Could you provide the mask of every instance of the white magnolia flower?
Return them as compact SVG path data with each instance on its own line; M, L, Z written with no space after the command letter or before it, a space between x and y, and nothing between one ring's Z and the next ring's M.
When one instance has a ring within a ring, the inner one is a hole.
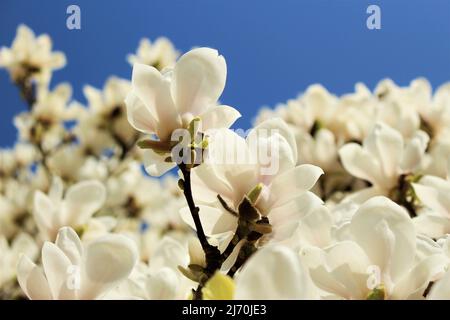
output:
M307 269L302 263L299 255L287 247L281 246L267 246L251 256L240 272L236 276L236 286L234 299L241 300L296 300L317 299L317 289L312 282Z
M365 201L368 196L379 195L388 195L397 184L400 175L414 172L420 168L424 156L428 141L428 137L426 133L422 131L417 131L412 139L405 142L401 134L397 131L382 123L377 123L372 131L364 141L362 146L356 143L349 143L343 146L339 151L340 158L344 167L349 173L358 178L368 181L372 184L372 188L363 190L363 197Z
M93 214L103 206L106 196L105 188L100 182L93 180L80 182L68 188L63 197L64 190L62 180L56 176L53 181L49 194L47 195L40 191L37 191L34 198L34 208L33 213L40 232L44 239L49 240L55 239L59 229L64 226L71 226L76 229L82 227L89 221Z
M418 217L414 219L417 229L421 232L433 238L439 238L450 232L450 180L448 176L446 180L436 176L426 175L421 178L418 182L413 184L414 191L423 206L425 206L425 210L418 212L420 213ZM450 161L448 161L448 172L450 172Z
M79 113L79 121L74 130L78 137L82 146L90 152L100 155L108 148L110 148L117 144L121 145L132 146L137 138L137 133L129 124L127 118L127 114L124 101L131 89L131 83L127 80L116 77L109 77L102 90L97 89L91 86L87 85L83 87L83 92L88 102L88 108L83 108L78 105Z
M17 267L18 280L22 289L31 300L53 300L98 299L128 277L136 263L138 255L136 247L133 241L122 235L106 235L91 242L86 246L82 244L75 231L68 227L63 227L58 233L55 243L47 242L42 247L42 267L36 265L26 256L22 256Z
M164 68L169 67L174 65L178 56L179 56L179 52L175 49L171 41L164 37L159 37L152 43L148 38L144 38L140 40L139 45L137 49L136 54L129 54L127 57L127 61L133 66L137 63L144 64L155 67L159 70L163 70Z
M200 209L201 220L206 233L210 235L219 234L225 232L235 231L238 223L238 217L229 212L218 199L218 195L235 212L239 214L239 208L244 199L255 197L252 201L252 205L262 217L267 217L272 227L271 239L278 241L288 239L299 226L301 219L320 209L322 201L309 191L323 173L321 169L312 165L304 165L296 166L297 160L296 144L293 136L284 122L279 119L273 119L262 123L251 131L246 139L227 129L220 130L211 139L209 154L209 158L201 165L192 170L192 186L194 198ZM195 227L188 209L184 208L181 212L183 219L193 227Z
M354 215L345 232L345 237L335 244L323 249L310 247L302 250L303 255L310 268L311 276L314 282L323 292L323 297L343 299L421 299L423 294L429 283L444 270L447 260L441 253L424 255L418 260L416 232L412 221L404 209L385 197L374 197L362 205Z
M14 80L24 76L29 71L36 73L37 78L47 83L50 79L51 71L57 69L64 67L66 63L65 55L61 52L52 52L52 42L49 36L45 34L36 37L31 29L24 25L20 25L17 29L17 34L10 48L2 47L0 50L0 67L7 68Z
M398 131L406 139L412 138L420 126L420 119L419 114L416 109L429 103L427 97L423 98L423 96L420 92L420 90L416 90L416 85L419 81L411 83L411 87L402 88L397 86L391 79L385 79L379 82L375 90L375 95L378 101L376 117L377 121L382 122Z
M148 265L142 263L138 265L136 269L127 281L123 282L117 289L108 296L112 298L123 297L131 297L139 299L152 300L163 300L186 299L193 288L195 284L184 276L178 269L179 266L186 268L189 262L189 258L187 246L170 237L167 236L160 239L154 251L149 258Z
M133 90L127 97L126 101L129 122L137 130L147 134L155 134L159 139L157 143L161 149L165 149L166 154L157 153L151 149L145 150L144 158L147 172L154 176L159 176L174 167L175 163L165 161L170 152L171 143L179 141L171 141L174 131L181 128L186 129L194 117L201 117L201 131L219 128L229 128L241 114L233 108L228 106L218 106L217 102L225 86L227 70L225 60L216 50L205 48L197 48L183 55L178 61L172 71L161 74L156 68L141 64L135 64L133 68L132 84Z
M34 261L37 257L38 253L38 248L33 238L25 233L21 233L15 237L10 246L7 240L4 236L0 236L0 250L1 254L0 259L0 292L2 287L10 281L14 279L16 275L16 267L20 257L23 254L27 255L30 259Z

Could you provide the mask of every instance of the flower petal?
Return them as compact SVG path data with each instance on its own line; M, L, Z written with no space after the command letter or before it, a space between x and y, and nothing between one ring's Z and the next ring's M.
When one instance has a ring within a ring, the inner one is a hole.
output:
M401 207L385 197L378 196L369 200L362 205L353 216L350 226L350 231L355 241L364 249L371 261L381 269L389 272L393 282L403 275L405 271L409 269L414 260L416 244L416 232L412 221L404 208Z
M72 186L68 190L64 201L67 216L65 218L67 222L76 226L86 223L92 215L102 207L106 199L106 189L101 182L94 180L90 180L88 181L83 181Z
M165 79L158 70L150 66L142 64L135 64L133 67L132 83L134 92L137 96L147 108L151 114L155 117L158 123L157 133L161 141L165 141L169 139L173 131L181 126L181 120L179 116L170 94L170 85L169 81Z
M236 288L235 299L240 300L249 300L302 299L310 299L314 297L308 272L301 263L299 257L294 251L282 246L269 246L261 249L250 258L236 278Z
M212 129L229 128L237 119L241 117L241 113L232 107L224 105L220 105L218 106L213 106L207 109L200 117L202 121L202 130L206 132L208 130Z
M143 153L144 163L146 172L151 176L158 177L162 175L176 166L175 162L166 162L165 159L170 155L161 155L157 153L150 149L146 149Z
M68 277L72 264L68 257L64 253L61 249L54 244L50 242L46 242L42 249L42 261L43 267L52 295L55 299L59 299L60 295L61 288L67 285L66 281Z
M173 72L172 86L171 90L174 101L180 114L190 113L195 116L201 114L209 107L214 106L222 93L225 86L227 69L225 60L216 50L208 48L198 48L190 51L182 56L175 65Z
M146 106L142 102L133 91L126 96L125 102L127 109L127 114L128 122L137 130L144 133L156 133L157 121L154 116Z
M209 236L230 231L235 231L237 224L237 218L230 213L208 206L198 205L200 218L205 234ZM180 211L181 218L192 228L196 231L195 225L188 207L183 207Z
M42 269L34 264L29 258L24 255L22 255L18 262L17 271L17 276L20 286L30 300L53 300L52 295L46 278Z
M65 254L70 260L72 264L76 265L80 265L81 261L81 258L83 250L81 242L77 234L72 228L68 227L64 227L59 230L55 243Z
M85 263L82 275L83 285L80 299L95 299L113 287L119 282L128 277L137 261L138 255L136 246L133 241L122 235L116 235L109 234L98 239L93 242L87 247L85 255Z

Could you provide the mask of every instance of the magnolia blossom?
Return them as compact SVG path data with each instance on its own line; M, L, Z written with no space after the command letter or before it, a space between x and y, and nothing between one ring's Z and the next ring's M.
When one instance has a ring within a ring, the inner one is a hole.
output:
M27 255L30 259L34 261L38 254L38 248L33 238L29 235L25 233L20 233L14 240L10 246L7 240L4 236L0 237L0 252L2 253L0 257L0 291L2 290L3 286L7 285L10 281L15 279L16 273L16 266L18 262L21 255L23 254Z
M345 226L346 231L338 242L323 249L311 247L302 250L303 255L310 268L311 277L316 285L323 291L322 296L330 298L351 299L420 299L428 285L439 274L443 272L447 259L440 253L426 255L417 260L417 247L416 232L413 222L404 209L385 197L374 197L363 204L352 217L351 222Z
M450 200L448 196L450 193L450 180L448 177L446 180L436 176L426 175L421 178L418 182L413 184L413 187L416 194L423 206L425 206L425 210L419 212L419 216L414 221L418 230L427 235L434 238L439 238L449 233L450 233ZM450 173L450 160L448 166Z
M137 261L137 250L132 240L120 235L106 235L95 240L84 246L73 229L64 226L58 233L55 243L45 242L42 248L42 267L36 265L26 256L22 256L18 264L17 270L18 280L22 289L31 300L56 300L95 299L100 298L106 293L128 277Z
M139 45L137 49L136 54L130 54L127 56L127 60L132 66L137 63L144 64L155 67L159 70L163 70L164 68L169 67L174 65L179 53L174 47L171 41L164 37L159 37L152 43L149 39L145 38L140 40Z
M43 238L47 240L53 240L62 226L71 226L75 228L81 227L88 222L92 215L102 207L105 201L106 195L105 188L99 181L86 181L80 182L68 188L63 197L64 188L62 180L56 176L53 181L49 194L47 195L40 191L36 192L34 200L34 215L36 223Z
M191 121L196 117L201 118L201 129L205 131L217 128L229 128L240 115L238 111L229 106L217 105L217 101L224 88L226 80L226 66L225 59L215 50L207 48L199 48L190 51L182 56L171 71L159 72L156 68L141 64L135 64L133 68L132 85L132 91L127 97L126 102L129 122L137 130L147 134L154 134L160 139L153 144L158 145L158 153L151 149L145 150L144 158L147 172L151 175L158 176L174 167L176 163L164 161L170 154L170 150L173 143L179 140L172 141L172 135L176 129L187 129Z
M371 196L376 195L388 195L398 183L399 176L403 174L414 173L421 166L427 144L429 139L426 133L422 131L417 131L412 139L405 142L403 138L399 132L382 123L377 123L370 134L363 142L362 146L356 143L349 143L343 146L339 151L340 158L345 169L351 174L356 177L367 181L371 183L372 187L354 195L353 198L361 197L361 199L366 200Z
M38 79L46 83L50 80L51 71L61 68L66 64L65 55L61 52L52 52L52 42L49 36L45 34L36 37L31 29L24 25L20 25L17 29L17 34L10 48L2 47L0 50L0 67L6 68L10 73L12 78L16 80L24 76L29 72L35 73Z
M311 165L304 165L296 166L297 160L296 144L293 136L284 122L279 119L273 119L262 123L251 131L246 139L227 129L220 130L211 139L211 147L208 158L205 163L192 170L193 195L200 208L200 217L206 233L211 235L235 231L239 221L239 207L246 198L250 198L253 206L262 217L267 217L272 228L269 238L275 241L281 241L289 238L297 228L302 218L307 216L320 208L322 201L312 193L308 191L316 183L323 171L318 167ZM187 208L180 212L187 223L194 227L192 219ZM219 196L237 215L230 213L219 200Z
M183 242L176 240L172 237L166 236L159 241L154 251L149 258L148 264L142 263L136 267L128 280L124 282L113 292L109 295L111 298L124 297L132 297L137 299L154 300L163 300L186 299L194 286L194 283L182 275L178 270L179 267L187 267L189 260L189 256L187 246Z
M105 149L114 147L116 145L125 145L131 148L134 144L137 138L137 133L129 124L127 118L124 101L126 97L131 90L131 83L127 80L114 77L110 77L106 82L102 90L87 85L83 87L83 92L88 102L88 108L84 108L77 104L79 112L79 120L78 124L74 130L78 136L83 149L100 156Z

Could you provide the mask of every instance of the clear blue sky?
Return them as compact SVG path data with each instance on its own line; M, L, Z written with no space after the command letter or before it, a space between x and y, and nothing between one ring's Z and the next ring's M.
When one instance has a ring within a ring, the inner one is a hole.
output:
M436 86L450 79L450 0L388 0L384 1L344 0L154 0L147 1L126 0L52 0L29 1L19 0L0 0L0 45L10 45L18 24L25 23L37 33L47 32L53 37L55 49L65 51L69 62L66 68L55 73L54 83L68 80L74 86L74 98L84 102L81 89L84 84L102 86L105 79L112 74L128 78L132 70L125 60L126 53L134 51L141 37L155 38L162 35L169 37L181 51L185 51L194 46L208 46L216 48L225 56L228 66L228 80L222 101L239 109L244 117L236 125L247 129L260 106L274 104L295 96L311 83L323 83L330 91L340 94L351 91L355 82L363 81L372 88L381 78L388 77L403 85L418 76L425 76ZM5 71L0 70L0 147L14 143L16 133L12 123L12 116L25 108ZM80 5L82 14L82 31L70 31L66 29L66 9L69 4ZM370 3L380 5L382 12L382 29L374 31L366 29L366 9Z

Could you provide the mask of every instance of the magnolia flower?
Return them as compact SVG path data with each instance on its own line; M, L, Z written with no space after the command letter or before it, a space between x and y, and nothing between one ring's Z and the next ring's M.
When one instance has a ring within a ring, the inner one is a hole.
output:
M51 71L64 67L66 63L65 55L61 52L52 52L52 43L50 37L45 34L36 37L31 29L24 25L20 25L17 29L17 34L10 48L2 47L0 50L0 67L6 68L10 73L12 79L17 80L29 73L35 74L37 79L47 83L50 79Z
M418 231L434 238L439 238L450 232L450 200L449 196L450 192L450 180L448 176L446 180L436 176L426 175L421 178L418 182L413 184L414 191L421 203L421 204L425 206L425 210L419 212L419 216L414 219ZM450 161L448 161L448 171L450 174Z
M199 48L190 51L182 56L171 71L160 73L156 68L141 64L135 64L133 68L132 83L133 89L126 99L129 123L137 130L147 134L156 134L160 141L146 141L156 148L157 152L151 149L145 150L144 160L146 164L146 170L150 175L159 176L174 167L176 163L164 161L170 155L171 145L179 140L172 141L172 135L176 129L187 129L192 120L196 117L201 118L201 131L218 128L229 128L241 114L233 108L228 106L218 106L217 101L224 88L226 80L226 66L225 59L215 50L207 48Z
M68 227L63 227L58 233L55 243L45 242L42 249L42 267L36 265L26 256L22 256L17 267L18 280L22 289L31 300L79 300L98 299L128 277L137 261L137 251L133 241L121 235L106 235L91 242L86 246L82 244L75 231Z
M149 39L145 38L141 39L138 46L136 54L129 54L127 57L127 61L133 66L137 63L149 65L154 67L159 70L163 70L164 68L169 67L174 65L179 53L174 47L170 40L164 37L159 37L152 43Z
M124 101L126 97L131 90L131 83L127 80L114 77L110 77L106 82L102 90L100 90L88 85L83 87L83 91L88 103L88 108L83 108L78 105L79 113L79 121L74 130L78 136L81 144L85 149L94 154L101 155L107 148L111 148L115 145L124 146L133 146L137 137L137 133L129 124L127 118Z
M399 181L399 177L403 174L413 173L420 168L428 141L428 137L426 133L422 131L417 131L412 139L405 142L400 133L393 129L382 123L377 123L370 134L363 142L362 146L356 143L349 143L343 146L339 151L340 158L343 166L349 173L358 178L368 181L372 184L371 188L362 190L362 193L357 193L353 195L354 198L361 197L363 201L368 199L369 196L380 195L388 195L397 185Z
M189 256L186 246L180 242L170 237L166 236L159 241L154 251L151 255L149 259L148 265L142 262L135 269L129 279L121 284L115 291L108 295L110 298L125 297L131 297L139 299L152 300L163 300L186 299L195 284L182 275L177 267L186 267L189 260Z
M63 198L64 189L62 179L55 177L48 195L40 191L37 191L34 198L34 217L40 232L44 239L49 240L55 239L59 229L63 226L71 226L74 228L79 228L86 224L95 212L99 210L103 205L105 201L106 194L104 186L100 182L93 180L80 182L68 188Z
M310 165L304 165L296 166L297 160L296 144L293 136L284 122L279 119L273 119L262 123L251 131L246 139L227 129L219 130L210 140L209 158L201 165L192 170L192 186L194 198L200 209L200 216L205 232L209 235L215 235L226 232L235 232L240 219L248 220L257 219L264 217L268 218L272 231L269 236L271 240L278 241L288 239L298 227L301 219L319 209L322 201L308 190L314 185L323 172L320 168ZM246 217L247 213L242 212L242 206L249 202L256 211L256 217ZM181 212L183 219L193 227L195 227L188 210L184 208Z
M16 236L10 246L7 240L4 236L0 236L0 252L2 253L0 257L0 292L2 289L2 287L15 278L16 274L16 266L18 262L21 255L23 254L27 255L33 262L36 258L38 253L38 248L33 238L25 233L21 233Z
M404 209L385 197L374 197L363 204L353 216L351 222L347 225L344 237L335 244L323 249L311 247L301 250L305 262L309 265L311 276L314 282L323 292L323 297L345 299L420 299L430 281L434 280L436 275L442 272L447 262L446 258L440 253L426 255L417 260L417 249L416 232L412 221Z
M397 130L404 138L409 139L414 136L414 135L420 126L420 119L419 114L416 110L417 106L428 105L428 99L421 99L421 95L416 93L416 89L413 82L411 87L403 88L399 88L391 79L386 79L381 81L380 81L375 90L375 95L378 99L379 102L377 110L376 119L384 123Z

